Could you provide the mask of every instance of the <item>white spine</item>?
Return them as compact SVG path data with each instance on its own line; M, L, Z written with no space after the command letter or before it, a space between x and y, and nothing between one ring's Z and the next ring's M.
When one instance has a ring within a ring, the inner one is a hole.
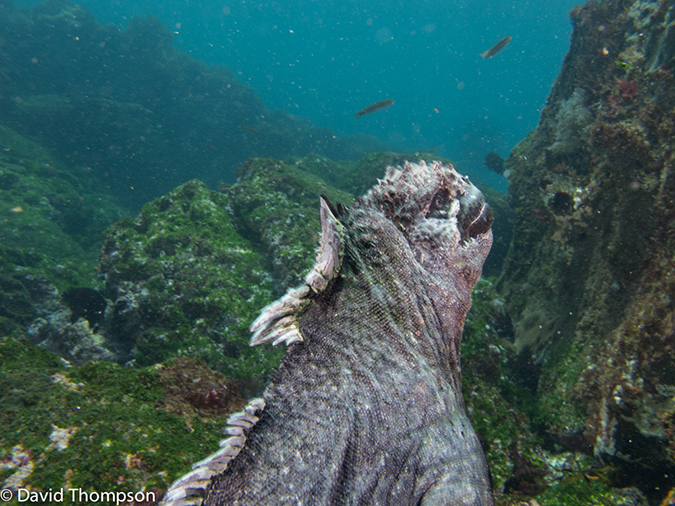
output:
M246 435L259 420L259 416L266 406L263 398L256 398L251 400L242 412L232 414L228 419L230 426L226 428L225 432L233 436L220 442L220 450L192 466L194 470L183 476L173 483L159 506L200 506L211 484L211 480L214 476L223 472L231 460L236 457L244 446L246 441Z

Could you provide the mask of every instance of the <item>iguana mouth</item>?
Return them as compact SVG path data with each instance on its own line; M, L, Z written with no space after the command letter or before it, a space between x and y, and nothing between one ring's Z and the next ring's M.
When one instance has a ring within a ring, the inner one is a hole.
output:
M467 185L466 193L459 200L459 211L457 215L457 223L462 243L485 233L490 229L493 222L493 214L490 206L486 204L482 194L475 186ZM435 193L427 211L424 215L426 219L449 219L455 214L452 209L455 199L449 190L444 187Z
M487 232L490 228L493 222L493 212L489 205L485 203L482 193L476 188L472 186L460 200L461 209L458 218L458 222L463 242L469 239L474 238Z

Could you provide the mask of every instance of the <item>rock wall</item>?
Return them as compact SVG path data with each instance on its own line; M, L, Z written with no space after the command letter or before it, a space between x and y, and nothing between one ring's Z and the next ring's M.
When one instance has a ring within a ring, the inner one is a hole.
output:
M648 494L657 497L673 485L675 466L675 318L672 296L675 290L675 260L673 253L675 234L675 182L673 178L675 119L675 8L672 1L590 1L570 12L574 28L570 49L541 117L540 125L513 150L507 164L510 180L510 193L516 212L516 226L509 256L498 286L505 298L514 324L516 348L526 362L536 365L539 421L554 444L571 449L592 449L596 456L618 466L617 484L636 483Z

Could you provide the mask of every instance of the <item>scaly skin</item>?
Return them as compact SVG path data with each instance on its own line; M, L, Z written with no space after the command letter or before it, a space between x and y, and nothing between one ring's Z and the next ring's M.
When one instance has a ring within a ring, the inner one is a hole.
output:
M479 191L449 167L408 165L401 171L389 170L388 177L351 208L331 209L342 227L341 267L320 293L310 292L308 305L302 307L295 321L304 341L292 344L274 380L264 395L266 406L256 424L249 430L242 450L213 481L204 503L208 506L245 505L494 505L489 472L480 444L468 420L461 392L459 345L465 317L471 304L470 293L477 281L492 241L490 226L493 218Z

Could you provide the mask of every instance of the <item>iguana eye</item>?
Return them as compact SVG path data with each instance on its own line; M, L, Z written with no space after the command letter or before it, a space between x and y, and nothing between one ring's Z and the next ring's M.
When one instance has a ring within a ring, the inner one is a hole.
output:
M452 199L448 190L442 187L434 196L425 217L428 218L447 219L450 208L451 207Z

